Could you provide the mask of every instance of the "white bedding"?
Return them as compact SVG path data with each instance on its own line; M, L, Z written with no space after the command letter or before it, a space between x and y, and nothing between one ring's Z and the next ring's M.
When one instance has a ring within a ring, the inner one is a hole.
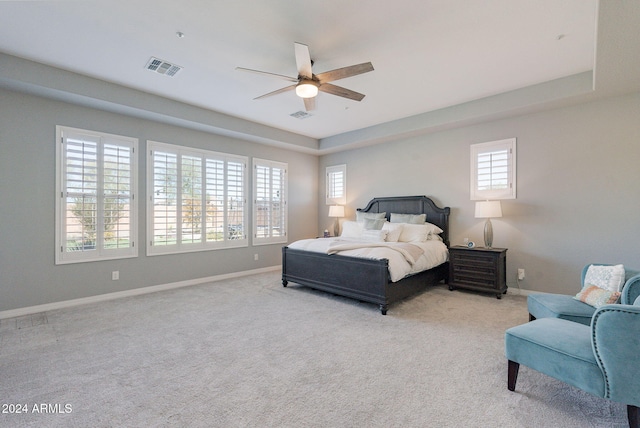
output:
M428 240L424 242L399 243L389 242L370 242L354 239L348 239L341 237L332 238L307 239L294 242L288 245L289 248L328 254L333 254L372 259L388 259L391 282L396 282L409 275L438 266L448 260L448 250L445 244L438 240ZM423 251L407 251L406 245L416 245ZM408 252L410 257L405 257Z

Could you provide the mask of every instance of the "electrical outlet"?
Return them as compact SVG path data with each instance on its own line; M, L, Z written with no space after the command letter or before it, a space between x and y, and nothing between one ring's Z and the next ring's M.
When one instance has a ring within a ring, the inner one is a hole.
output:
M254 254L254 260L257 261L259 260L259 254L255 253L257 254Z
M525 270L523 268L519 268L518 271L518 280L523 280L525 277Z
M119 271L112 271L112 280L119 280Z

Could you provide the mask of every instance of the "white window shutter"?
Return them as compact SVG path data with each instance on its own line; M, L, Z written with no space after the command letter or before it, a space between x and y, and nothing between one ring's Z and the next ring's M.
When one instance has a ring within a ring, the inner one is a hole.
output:
M470 166L470 190L471 200L481 200L512 199L516 198L516 138L508 139L471 145Z

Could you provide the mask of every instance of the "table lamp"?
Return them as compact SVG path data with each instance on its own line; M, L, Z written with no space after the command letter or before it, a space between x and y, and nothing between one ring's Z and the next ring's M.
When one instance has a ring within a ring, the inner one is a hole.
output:
M492 248L493 238L493 230L490 218L498 218L502 217L501 205L500 201L477 201L475 207L475 218L486 218L484 230L484 242L486 248Z
M331 218L335 218L334 229L334 236L339 236L339 218L344 217L344 206L338 205L331 205L329 209L329 214L327 215Z

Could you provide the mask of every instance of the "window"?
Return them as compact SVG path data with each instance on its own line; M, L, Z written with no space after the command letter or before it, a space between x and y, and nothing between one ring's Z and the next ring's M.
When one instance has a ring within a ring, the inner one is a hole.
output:
M287 164L278 162L259 159L254 158L253 163L254 171L253 186L254 204L253 209L254 245L259 245L286 242L288 217L287 210Z
M326 167L326 205L346 205L346 164L341 165Z
M470 186L471 200L496 199L516 199L516 138L471 145L471 181Z
M148 141L149 154L147 187L149 196L147 212L148 236L147 254L151 255L197 251L247 246L246 171L247 157L238 156Z
M138 256L135 241L137 234L137 209L134 197L137 184L137 139L66 127L56 126L56 264L94 261Z

